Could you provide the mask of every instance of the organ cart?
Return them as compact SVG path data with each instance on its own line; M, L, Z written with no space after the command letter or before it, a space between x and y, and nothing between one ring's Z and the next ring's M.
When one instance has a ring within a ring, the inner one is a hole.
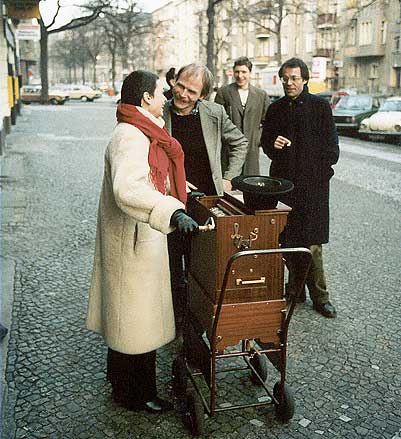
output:
M280 202L277 207L259 210L251 203L244 204L241 191L233 191L221 197L207 196L193 200L188 207L191 216L200 224L207 223L208 232L195 235L192 239L188 265L188 296L187 315L184 331L183 352L173 361L173 391L185 404L185 418L194 436L202 434L205 411L210 417L220 411L274 404L277 418L284 422L288 421L294 414L294 403L291 391L286 382L286 359L288 326L295 307L296 297L302 290L310 261L310 251L304 248L288 249L279 249L279 236L285 226L290 208ZM217 376L224 373L246 369L250 371L250 380L264 389L269 397L263 401L241 404L217 404L216 395ZM302 268L300 277L296 281L294 290L286 300L284 292L285 258L295 254ZM268 359L280 373L280 378L271 392L265 383L268 371ZM235 359L241 357L246 361L239 367L222 368L224 360ZM188 387L188 378L192 384Z

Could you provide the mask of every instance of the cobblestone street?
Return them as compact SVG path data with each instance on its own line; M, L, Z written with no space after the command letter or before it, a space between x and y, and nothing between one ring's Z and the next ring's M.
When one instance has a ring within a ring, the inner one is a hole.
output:
M10 302L9 333L2 347L6 351L3 382L3 439L178 439L191 437L177 410L158 417L144 412L129 412L114 404L105 374L106 349L100 337L87 331L84 325L95 238L97 206L103 172L103 154L115 122L115 107L107 97L93 103L68 103L63 106L25 106L16 126L7 138L5 153L1 158L2 218L2 285L3 305ZM286 425L276 420L273 406L220 413L205 422L204 438L223 439L401 439L400 387L400 264L399 251L401 196L400 161L351 152L347 149L340 158L332 183L331 240L325 247L325 261L331 298L338 311L337 319L326 319L314 311L310 300L296 308L289 333L288 383L294 391L296 408L295 417ZM248 372L225 375L219 385L219 394L233 404L254 396L263 398L262 389L251 383ZM171 366L179 345L175 342L158 351L158 383L160 396L174 400L171 384ZM382 146L360 142L366 152L370 148L386 149L399 159L400 153L395 145ZM268 382L271 386L280 378L272 366ZM7 276L13 277L7 285Z

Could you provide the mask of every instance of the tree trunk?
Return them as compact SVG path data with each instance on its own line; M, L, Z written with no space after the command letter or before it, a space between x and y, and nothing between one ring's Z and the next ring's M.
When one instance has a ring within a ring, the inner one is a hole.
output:
M96 69L97 71L96 66L97 68L97 62L96 57L93 64L93 88L96 88L97 78Z
M116 70L116 58L114 50L111 55L111 74L112 84L112 88L115 92L115 88Z
M82 84L85 84L85 66L83 63L81 66L81 80Z
M214 76L215 73L214 56L214 46L215 14L215 4L214 0L208 0L207 16L208 20L207 46L207 66Z
M40 65L41 87L41 101L40 99L41 104L46 104L48 101L48 91L49 87L48 74L48 34L46 29L42 20L40 20L41 37L40 40Z

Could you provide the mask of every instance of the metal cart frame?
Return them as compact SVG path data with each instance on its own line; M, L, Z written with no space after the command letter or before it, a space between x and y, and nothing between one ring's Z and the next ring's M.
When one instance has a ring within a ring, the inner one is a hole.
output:
M217 308L213 318L212 332L206 336L202 333L204 328L195 328L200 324L193 315L187 315L187 320L184 331L184 347L182 355L176 358L173 363L173 389L175 394L184 404L184 421L189 427L193 436L198 436L203 432L204 413L211 417L219 412L243 408L264 406L274 404L277 418L283 422L288 422L294 414L294 400L290 389L286 384L286 360L288 327L295 308L297 299L302 291L308 271L311 259L311 252L305 248L281 248L279 249L247 250L240 251L232 255L227 262ZM282 301L283 307L277 309L280 321L277 331L280 340L279 345L258 342L263 348L258 349L254 340L244 333L241 343L241 350L226 352L219 350L219 336L218 331L227 285L232 272L231 268L236 260L257 255L276 255L281 253L284 265L286 259L293 257L297 258L298 270L297 278L293 279L292 286L286 295L286 301ZM245 404L231 405L227 407L216 407L216 382L218 373L235 371L248 369L251 371L251 380L256 384L261 385L272 400ZM217 371L216 360L243 356L246 367L233 367ZM267 360L268 358L280 373L280 380L275 384L272 393L265 384L267 377ZM191 351L192 343L188 339L191 335L197 337L197 347L208 351L208 361L199 364ZM210 391L209 402L204 395L196 378L203 375ZM193 390L187 392L187 381L189 377Z

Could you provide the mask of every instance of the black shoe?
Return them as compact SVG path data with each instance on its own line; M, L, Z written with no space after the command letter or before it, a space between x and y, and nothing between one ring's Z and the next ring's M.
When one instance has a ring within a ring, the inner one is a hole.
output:
M174 408L173 404L168 401L162 399L158 397L155 397L155 398L149 401L145 402L141 408L151 413L162 413L164 412L173 410Z
M313 308L319 313L325 317L330 318L335 318L337 314L336 311L335 307L329 302L322 304L317 302L313 302Z

